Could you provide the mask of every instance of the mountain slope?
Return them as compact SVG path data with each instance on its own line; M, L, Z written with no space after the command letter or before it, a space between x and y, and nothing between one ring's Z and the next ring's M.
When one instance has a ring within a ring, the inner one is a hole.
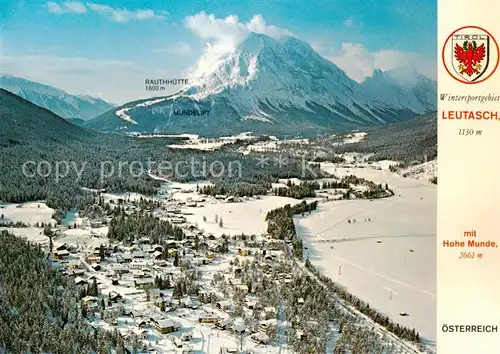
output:
M435 99L430 103L425 91L431 86L422 88L415 82L398 83L393 78L390 85L401 87L396 100L390 95L383 95L378 91L383 85L376 80L360 84L351 79L336 65L319 55L306 43L289 36L276 40L262 34L253 33L231 52L205 69L202 74L190 80L190 85L177 94L128 104L108 112L85 124L89 127L105 130L123 130L148 132L195 133L207 136L250 131L283 135L313 135L332 130L346 130L401 121L436 108L435 87L428 95ZM198 114L186 115L190 110Z
M377 127L366 131L367 135L362 141L356 143L343 145L335 149L337 153L346 152L373 153L372 160L382 160L386 159L390 160L399 161L403 164L412 164L416 162L423 162L430 161L436 158L437 154L437 116L435 111L415 118L408 121Z
M392 105L400 105L406 107L411 107L412 111L423 113L435 110L436 106L437 89L436 82L419 73L413 68L403 67L384 72L377 68L371 77L365 79L361 85L369 92L373 92L379 100Z
M63 91L50 86L41 84L21 78L8 75L5 75L0 78L0 87L17 95L41 107L46 108L66 119L75 118L86 120L94 118L103 113L115 107L101 99L84 95L79 96L69 94Z
M33 104L26 100L4 89L0 89L0 147L7 147L13 145L30 145L55 143L68 144L97 136L98 133L78 127L61 118L51 111Z

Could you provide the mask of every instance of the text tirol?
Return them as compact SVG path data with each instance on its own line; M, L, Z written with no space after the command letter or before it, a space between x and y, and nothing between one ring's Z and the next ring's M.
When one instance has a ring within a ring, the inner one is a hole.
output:
M494 247L498 247L498 246L495 242L490 240L484 241L468 240L467 242L465 241L460 241L444 240L443 243L443 247L485 247L489 248Z

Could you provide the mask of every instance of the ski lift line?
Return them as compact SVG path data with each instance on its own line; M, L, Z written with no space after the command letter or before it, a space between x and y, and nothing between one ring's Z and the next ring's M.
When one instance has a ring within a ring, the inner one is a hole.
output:
M363 324L377 332L390 337L399 348L404 348L408 354L411 353L421 353L421 351L411 346L403 340L387 330L387 329L374 323L370 318L358 311L352 308L348 305L339 300L334 296L335 303L339 304L347 313L354 315L358 319L360 319ZM294 259L293 260L297 267L308 274L312 274L305 269ZM323 286L326 286L312 273L313 278ZM435 354L435 351L427 347L427 352Z
M361 213L365 212L370 209L363 209L359 211L353 214L352 214L338 222L331 226L321 231L311 234L311 236L315 236L316 237L336 227L352 217ZM386 204L393 201L393 199L385 201L381 204Z
M358 264L335 255L330 256L344 262L352 266L371 274L387 280L399 285L403 286L421 293L428 296L435 298L437 294L434 294L428 291L403 282L396 279L394 279L385 275L374 271L365 267L358 265Z

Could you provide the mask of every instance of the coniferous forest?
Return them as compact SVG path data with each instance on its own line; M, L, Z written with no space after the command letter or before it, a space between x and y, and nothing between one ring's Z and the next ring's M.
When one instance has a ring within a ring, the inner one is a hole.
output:
M210 152L187 149L171 149L167 145L179 142L183 138L160 138L142 139L120 135L100 133L72 125L48 110L36 106L19 97L4 90L0 90L0 146L2 150L0 165L10 167L3 169L0 175L0 201L19 203L36 200L45 200L48 206L57 210L66 211L78 205L83 197L82 187L93 189L104 189L110 192L135 192L147 195L154 195L161 182L151 178L149 173L180 182L210 180L215 186L205 191L208 195L229 193L237 196L264 194L269 190L270 184L281 178L294 178L310 179L325 176L316 164L304 169L299 159L292 160L285 166L266 165L256 169L256 158L241 154L230 147ZM58 167L59 176L55 173Z
M123 352L123 342L117 333L91 330L83 318L79 302L79 293L73 281L69 280L48 265L45 254L40 248L3 230L0 234L0 353L36 353L40 352L57 354L78 353L112 353L111 349Z

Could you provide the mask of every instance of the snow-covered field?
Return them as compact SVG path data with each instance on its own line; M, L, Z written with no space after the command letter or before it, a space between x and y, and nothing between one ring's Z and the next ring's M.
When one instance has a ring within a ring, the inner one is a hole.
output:
M224 141L208 141L204 142L194 142L186 144L172 144L167 146L173 149L193 149L206 151L210 151L215 150L221 147L226 144L228 143Z
M48 245L49 241L48 237L43 234L43 229L34 227L21 228L7 227L0 227L0 231L6 230L15 235L19 237L25 238L30 241L35 243L46 244Z
M394 190L395 196L387 199L334 201L320 204L318 210L305 218L297 217L295 221L298 234L304 238L304 245L308 248L305 253L316 267L381 312L387 315L402 325L414 328L433 346L436 339L436 273L436 186L427 182L402 177L386 170L377 170L370 168L336 168L331 164L322 164L322 168L340 177L351 174L371 180L377 183L388 183L389 187ZM405 312L410 316L399 316Z
M167 145L171 148L176 149L193 149L197 150L210 151L215 150L227 144L233 143L237 140L251 140L257 138L251 135L251 132L246 132L232 136L221 137L217 139L207 139L201 138L197 135L184 135L190 139L186 143L182 144L175 144Z
M54 212L54 209L50 208L43 202L27 202L29 203L15 204L2 204L0 207L0 214L4 214L4 220L0 219L0 221L7 222L22 222L29 225L34 225L37 223L44 223L51 222L51 218Z
M187 221L193 224L198 224L198 227L208 233L218 236L223 234L230 235L244 234L249 235L253 234L258 235L265 233L267 229L267 224L265 221L265 217L268 211L289 204L293 205L299 203L300 200L289 198L273 196L263 196L259 199L254 199L247 201L231 203L219 202L211 204L207 203L204 207L195 207L187 209L188 212L193 213L193 215L186 215ZM223 220L223 227L220 227L215 221L216 215ZM207 221L203 222L203 217L206 217Z
M366 132L354 132L356 133L347 134L343 137L343 141L341 142L335 143L332 145L339 145L350 144L359 142L363 140L367 134Z

